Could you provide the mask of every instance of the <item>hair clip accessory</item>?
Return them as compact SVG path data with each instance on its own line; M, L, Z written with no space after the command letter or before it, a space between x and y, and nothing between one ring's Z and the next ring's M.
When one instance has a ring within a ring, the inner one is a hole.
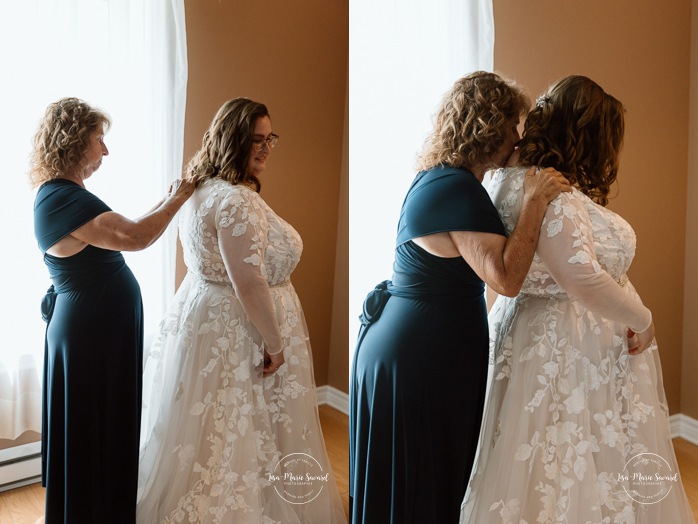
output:
M542 108L544 104L548 103L550 100L549 96L545 95L540 95L536 100L536 107L541 108Z

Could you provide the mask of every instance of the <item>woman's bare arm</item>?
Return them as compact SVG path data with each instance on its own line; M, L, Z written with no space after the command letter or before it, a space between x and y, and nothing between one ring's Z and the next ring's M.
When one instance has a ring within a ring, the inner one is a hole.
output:
M520 291L531 264L538 242L541 224L549 203L562 191L571 191L570 184L562 174L551 168L545 168L536 175L536 168L532 168L527 171L524 182L524 198L522 210L516 226L509 237L490 233L463 231L453 231L448 234L459 253L486 284L499 294L514 296Z
M161 236L176 213L193 192L194 186L190 181L176 180L167 197L151 211L138 219L132 220L112 211L103 213L88 222L49 248L48 253L60 257L70 256L82 250L88 244L98 247L118 251L136 251L144 249L152 244Z

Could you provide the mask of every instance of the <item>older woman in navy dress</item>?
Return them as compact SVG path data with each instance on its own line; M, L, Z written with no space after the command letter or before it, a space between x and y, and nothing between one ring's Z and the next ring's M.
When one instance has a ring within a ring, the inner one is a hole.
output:
M119 250L141 250L159 238L177 211L193 191L192 183L176 181L168 195L149 214L132 221L118 214L85 188L84 182L97 170L108 151L103 137L111 121L104 113L75 98L65 98L49 106L35 136L29 180L38 189L34 208L35 234L53 283L42 304L42 313L47 323L44 370L42 452L42 484L47 488L45 523L93 524L98 523L126 524L135 522L141 396L143 339L142 306L139 286Z
M534 256L540 225L549 201L570 186L561 174L551 169L530 171L525 179L525 207L517 228L507 237L498 214L481 183L486 170L504 164L518 142L517 124L530 105L520 88L491 73L477 72L458 80L444 98L436 118L434 131L427 139L419 159L419 171L405 199L399 221L393 279L380 284L366 299L359 338L352 369L350 428L350 504L353 523L377 524L456 523L477 447L487 377L488 343L484 282L500 294L516 295Z

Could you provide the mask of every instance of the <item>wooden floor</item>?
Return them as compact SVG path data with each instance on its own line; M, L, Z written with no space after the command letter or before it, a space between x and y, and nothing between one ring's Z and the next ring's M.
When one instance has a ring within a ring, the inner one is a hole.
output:
M328 406L324 405L319 407L321 424L328 454L335 478L345 511L348 517L349 481L349 460L348 456L349 442L349 435L348 416Z
M683 484L693 512L694 518L698 517L698 446L682 439L678 438L673 440L676 455Z
M324 405L319 407L320 419L328 453L345 510L348 514L348 417L342 413L330 407ZM33 484L24 487L0 493L0 524L35 524L44 514L45 489L39 484Z
M345 509L348 514L348 417L338 411L326 406L320 406L320 417L328 452ZM44 496L44 490L38 483L25 487L0 493L0 524L34 524L43 516ZM682 439L674 439L674 445L682 478L694 515L698 515L698 447Z

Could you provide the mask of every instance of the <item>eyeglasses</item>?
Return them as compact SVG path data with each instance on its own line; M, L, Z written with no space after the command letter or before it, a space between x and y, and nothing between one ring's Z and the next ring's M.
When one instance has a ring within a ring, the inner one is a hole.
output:
M254 138L252 142L253 142L253 148L255 152L260 152L267 144L272 150L278 142L279 136L272 133L268 137L264 138Z

